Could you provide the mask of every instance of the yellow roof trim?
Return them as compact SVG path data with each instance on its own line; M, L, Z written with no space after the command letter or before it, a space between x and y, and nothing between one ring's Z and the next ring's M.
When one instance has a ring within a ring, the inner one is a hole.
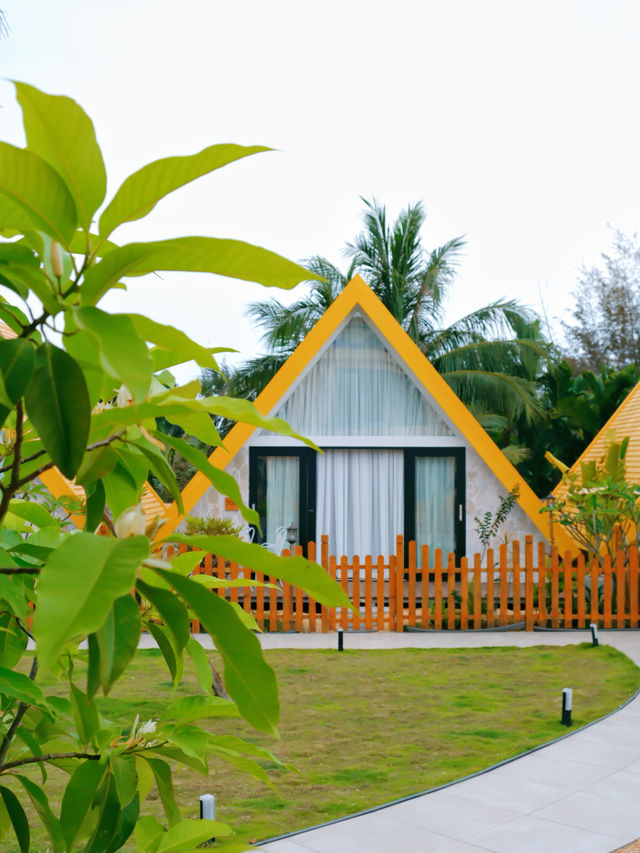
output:
M428 393L439 405L462 435L487 464L504 487L509 491L516 483L521 491L517 502L545 538L549 535L549 517L540 513L542 503L519 473L485 431L479 423L360 276L355 275L256 399L255 406L264 416L269 414L299 376L354 308L359 306ZM257 428L246 424L235 424L225 439L225 447L215 449L208 460L218 468L224 469ZM210 481L198 471L183 491L185 515L189 512L210 486ZM159 537L170 535L184 518L173 503L170 508L168 521L159 531ZM561 550L575 551L575 545L562 528L556 526L553 537Z

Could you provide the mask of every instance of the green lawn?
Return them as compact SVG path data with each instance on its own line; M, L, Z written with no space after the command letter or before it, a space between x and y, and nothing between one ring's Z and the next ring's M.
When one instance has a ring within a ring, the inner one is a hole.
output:
M209 791L217 795L217 817L232 824L243 840L264 838L335 818L455 779L566 733L560 723L561 691L566 685L574 688L574 726L580 726L618 707L640 685L640 671L630 660L612 648L583 646L462 650L324 651L270 651L265 654L277 672L282 697L281 740L276 742L259 735L239 721L217 721L211 728L231 730L272 749L282 760L294 764L301 774L272 769L272 777L282 797L225 764L213 764L209 779L184 770L176 776L177 795L186 816L196 816L198 795ZM101 704L104 715L131 721L138 712L143 720L153 717L172 692L162 660L157 651L140 651L131 672ZM160 814L160 804L153 790L143 809ZM62 785L62 774L54 768L49 774L53 785ZM44 837L34 825L35 843L45 848Z

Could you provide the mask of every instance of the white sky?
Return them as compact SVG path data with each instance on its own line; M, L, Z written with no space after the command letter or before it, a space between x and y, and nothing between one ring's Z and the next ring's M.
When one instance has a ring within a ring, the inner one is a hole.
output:
M640 4L631 0L446 0L421 2L244 0L240 2L205 0L0 0L12 31L0 45L1 76L23 80L49 92L73 96L93 118L110 177L108 199L127 174L156 157L193 153L214 142L270 145L279 150L233 164L166 198L144 222L125 226L114 235L119 242L196 234L245 239L299 260L317 252L344 266L341 248L360 229L361 195L379 198L393 215L412 201L423 200L428 212L423 242L429 249L456 235L466 234L468 245L449 305L449 320L500 297L517 298L556 317L568 308L580 262L594 262L609 243L608 223L630 233L638 228L640 124L637 105L640 70ZM286 292L192 273L134 280L128 294L114 293L107 304L120 310L144 311L156 319L179 326L206 345L236 347L246 356L259 351L258 336L241 314L248 301ZM10 84L0 82L1 138L23 145L19 110Z

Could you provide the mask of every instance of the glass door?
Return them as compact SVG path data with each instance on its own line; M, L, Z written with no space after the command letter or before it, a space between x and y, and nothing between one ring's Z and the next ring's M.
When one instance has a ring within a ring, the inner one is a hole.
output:
M449 553L455 553L457 558L465 554L465 477L463 448L405 450L405 474L406 492L405 535L407 541L416 540L418 565L420 565L422 544L429 546L429 564L433 566L435 548L442 549L444 563Z

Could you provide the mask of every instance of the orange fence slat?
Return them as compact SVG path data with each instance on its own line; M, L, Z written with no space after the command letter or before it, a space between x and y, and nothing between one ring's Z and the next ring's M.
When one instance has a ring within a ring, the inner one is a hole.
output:
M456 619L456 614L455 589L456 585L455 574L455 558L453 554L449 554L447 558L447 628L451 630L455 629Z
M516 623L521 621L521 574L520 551L520 544L518 540L514 540L512 544L512 579L513 577L512 596L513 622Z
M546 595L546 552L544 543L540 542L538 547L538 624L546 628L547 618Z
M429 581L429 548L426 544L421 547L421 573L422 583L421 606L421 626L426 629L430 628Z
M585 587L585 563L584 554L580 553L577 560L576 577L577 603L577 628L586 628L586 623Z
M529 534L525 539L525 627L527 631L532 631L534 626L534 612L533 603L534 599L533 588L533 573L534 569L533 562L533 538Z
M442 549L436 548L434 556L434 626L436 630L442 629L443 605L443 595L442 584L443 580L442 569Z
M473 627L477 630L482 627L482 604L481 589L482 579L481 556L478 552L474 556L473 581Z
M396 543L396 621L395 628L396 632L402 632L404 627L404 544L402 536L397 536Z
M377 559L376 570L376 627L379 632L385 629L385 570L384 557L380 554Z
M630 623L629 627L637 629L639 620L638 605L638 582L639 578L638 549L633 545L629 550L629 594L630 616Z
M572 628L573 585L572 580L573 569L571 553L567 551L564 556L564 583L563 587L564 603L564 628Z
M460 629L464 630L468 629L469 602L468 599L469 594L468 587L468 562L466 557L462 557L460 563L460 596L461 600L460 609Z
M407 564L408 582L408 620L407 624L412 627L415 627L416 621L416 544L414 540L408 543L408 560Z
M624 628L626 624L626 571L624 555L621 549L617 551L615 565L616 603L616 626L619 628Z
M486 593L487 609L487 627L491 628L495 626L495 595L494 580L495 574L494 557L494 553L492 549L488 549L487 554L487 589Z
M611 562L609 554L604 556L602 570L604 584L603 593L604 597L603 618L603 628L612 628L612 579Z
M336 631L336 607L329 608L329 631ZM336 570L336 559L333 555L329 557L329 574L332 580L336 580L337 573Z
M506 543L499 546L499 559L500 563L499 567L500 579L500 614L499 625L503 626L508 624L508 557Z
M364 574L365 630L372 630L373 626L373 600L372 577L372 559L370 554L365 557Z
M343 589L346 595L349 596L348 567L347 557L343 555L340 560L340 581ZM347 630L349 618L349 610L344 606L341 610L341 626L343 630Z

